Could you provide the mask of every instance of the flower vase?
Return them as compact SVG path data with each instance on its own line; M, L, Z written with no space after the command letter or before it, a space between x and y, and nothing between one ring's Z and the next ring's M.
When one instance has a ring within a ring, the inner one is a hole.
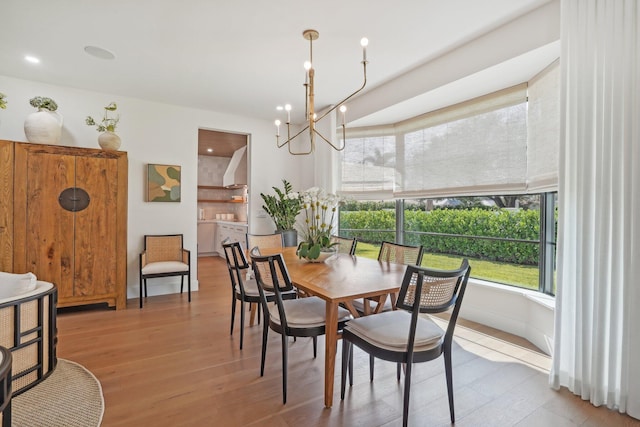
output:
M320 263L325 262L325 261L336 253L335 249L331 248L326 250L321 250L319 255L318 258L314 258L314 259L306 257L301 258L303 259L307 262L312 263Z
M59 113L46 110L39 110L39 111L29 114L25 120L24 125L24 130L27 140L32 143L47 144L55 145L60 142L63 117Z
M100 134L98 138L98 142L100 146L103 150L114 150L112 151L118 150L121 144L121 140L119 136L113 132L109 131L106 131Z

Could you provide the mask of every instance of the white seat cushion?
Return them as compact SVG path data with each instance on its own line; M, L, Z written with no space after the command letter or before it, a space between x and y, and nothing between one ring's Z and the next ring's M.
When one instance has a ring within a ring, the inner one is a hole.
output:
M243 284L244 289L245 293L246 296L259 297L259 291L255 279L249 279L251 280L244 281ZM239 294L240 292L239 286L236 285L235 291ZM271 293L265 293L268 295Z
M318 297L309 297L283 301L288 326L294 328L304 328L321 326L325 324L326 320L326 302ZM280 324L280 317L277 305L270 306L270 317L273 322ZM349 320L351 316L348 310L338 307L338 321Z
M142 274L145 275L166 273L175 272L184 272L189 271L189 266L185 263L177 261L165 261L161 262L156 262L150 263L146 265L142 268Z
M401 310L396 310L362 317L349 321L344 329L379 347L393 351L406 351L411 319L411 313ZM416 335L414 345L414 351L423 351L436 347L444 335L444 331L428 317L419 316L416 329Z

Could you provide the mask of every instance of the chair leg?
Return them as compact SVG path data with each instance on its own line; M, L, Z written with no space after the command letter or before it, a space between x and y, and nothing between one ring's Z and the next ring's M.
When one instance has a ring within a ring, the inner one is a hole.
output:
M316 358L317 354L317 336L314 336L313 339L313 349L314 359Z
M283 391L283 404L286 404L287 396L287 376L288 354L288 337L284 334L282 334L282 363L283 381L282 385Z
M410 390L411 380L411 372L412 364L408 362L406 366L405 381L404 393L403 412L403 427L407 427L408 423L409 403Z
M258 324L260 324L261 312L261 304L259 303L257 303L257 309L258 315L257 320L258 318Z
M451 424L455 423L454 403L453 392L452 372L452 368L451 351L446 349L445 349L444 353L445 365L445 369L447 385L449 404L450 410L450 414Z
M370 355L369 356L370 374L370 381L372 382L374 378L374 360L375 360L374 356Z
M190 271L187 277L188 291L188 302L191 302L191 286Z
M239 302L241 306L240 319L240 350L244 349L243 348L243 338L244 332L245 318L244 301Z
M344 400L345 395L346 383L346 378L348 366L350 366L350 360L351 352L350 350L351 344L348 340L342 339L342 356L341 379L341 400ZM350 373L350 383L352 380L352 376Z
M139 298L139 307L140 309L143 308L143 286L144 288L142 276L140 274Z
M349 357L349 382L350 386L353 386L353 367L354 363L353 350L354 346L352 345L350 346Z
M399 361L397 364L397 381L400 381L401 375L402 364Z
M232 336L233 334L235 318L236 306L236 301L235 295L232 295L231 318L230 335Z
M183 291L184 279L184 275L181 275L181 281L180 292L182 295Z
M264 374L265 362L266 356L267 342L269 325L268 324L268 320L264 318L263 327L262 348L261 361L261 365L260 376L262 377Z
M146 299L148 297L147 286L147 280L145 277L144 282L144 295Z

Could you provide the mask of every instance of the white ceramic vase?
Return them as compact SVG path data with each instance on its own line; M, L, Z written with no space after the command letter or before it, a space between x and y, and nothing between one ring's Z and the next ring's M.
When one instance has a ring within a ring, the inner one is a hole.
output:
M121 140L119 136L113 132L109 131L106 131L100 134L98 138L98 142L100 146L103 150L114 150L112 151L118 150L121 144Z
M59 113L46 110L39 110L39 111L29 114L25 120L24 125L24 131L28 141L32 143L49 144L57 144L60 142L63 117Z

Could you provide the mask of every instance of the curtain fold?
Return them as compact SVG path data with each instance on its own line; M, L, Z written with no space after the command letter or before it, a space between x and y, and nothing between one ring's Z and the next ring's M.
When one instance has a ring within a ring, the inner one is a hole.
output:
M640 365L637 361L640 350L640 286L637 282L640 275L640 228L636 219L640 210L640 133L638 123L640 119L640 8L636 0L562 0L560 129L561 135L559 186L558 283L553 363L550 378L551 385L556 388L563 386L597 406L605 405L640 419Z

